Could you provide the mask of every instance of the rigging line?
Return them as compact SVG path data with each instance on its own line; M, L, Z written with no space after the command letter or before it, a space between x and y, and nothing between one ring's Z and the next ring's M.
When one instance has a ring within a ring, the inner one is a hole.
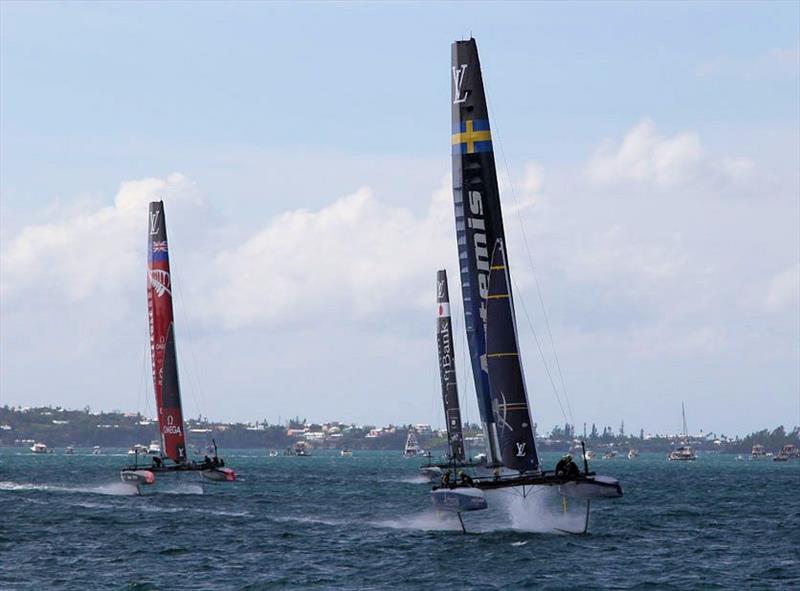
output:
M567 416L556 386L549 367L546 362L543 350L537 333L533 327L525 304L524 299L520 299L524 313L533 333L534 339L545 369L545 371L556 396L556 399L561 410L562 415L566 422L570 420ZM514 289L518 291L516 283L512 276L511 279Z
M461 365L463 390L459 387L459 404L462 408L461 402L463 401L463 424L468 426L470 417L470 411L471 407L469 403L470 397L470 386L472 382L470 375L471 368L468 362L468 345L466 335L466 322L463 307L463 302L460 297L456 297L455 311L458 322L458 330L461 343ZM459 274L459 293L464 294L460 287L460 272ZM472 444L470 441L469 451L470 457L472 450ZM455 331L456 326L454 323L453 327Z
M206 407L205 400L205 393L201 385L202 383L198 364L194 353L194 349L190 346L189 351L193 364L192 371L187 371L186 374L192 384L193 389L198 395L191 396L199 416L202 416L202 411L201 404ZM171 285L177 285L177 290L181 305L181 310L183 318L183 325L185 328L188 341L194 340L190 331L187 308L185 302L180 281L173 281ZM173 254L172 259L172 263L177 263ZM184 367L188 370L189 366L185 363ZM173 277L175 272L171 269Z
M511 177L510 169L503 145L499 128L496 117L493 117L495 127L497 131L497 140L503 160L510 189L516 205L517 218L521 229L528 259L536 288L540 305L545 321L548 336L553 353L565 400L569 413L569 418L574 425L575 422L559 358L552 334L549 318L544 302L538 278L532 256L530 246L524 224L522 220L520 201L516 193L515 187ZM490 101L488 92L484 88L487 104L487 110L490 110ZM530 326L533 331L532 324L529 319Z

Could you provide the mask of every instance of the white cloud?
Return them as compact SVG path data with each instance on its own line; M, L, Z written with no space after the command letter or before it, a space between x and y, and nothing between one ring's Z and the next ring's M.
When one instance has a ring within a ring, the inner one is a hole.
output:
M753 164L748 158L734 158L712 159L706 153L696 132L683 132L670 137L659 134L652 120L644 119L632 128L620 142L605 141L594 153L587 167L588 178L599 185L623 182L632 182L640 184L651 184L658 187L673 187L699 180L714 180L720 178L727 180L740 180L752 174Z
M192 181L177 173L165 178L122 182L113 204L75 213L69 207L67 216L49 223L26 226L17 232L0 256L4 307L37 293L74 302L108 297L139 298L143 283L146 212L150 200L165 199L174 274L189 302L189 307L204 325L234 328L256 324L303 324L329 314L338 319L357 319L425 306L433 286L433 270L454 261L451 196L447 187L436 191L425 214L415 215L410 209L389 206L377 200L369 188L363 188L316 211L301 209L276 215L251 234L242 236L232 223L212 228L212 213Z
M375 199L370 189L363 188L317 211L301 210L287 212L270 220L264 228L240 244L219 253L213 261L213 286L207 291L213 295L205 302L206 310L216 309L222 315L225 326L232 328L253 324L299 324L329 314L340 321L350 318L362 318L430 304L427 298L431 291L433 270L448 262L452 250L452 218L449 191L442 190L436 194L426 215L417 217L408 209L388 206Z
M131 270L143 268L143 250L145 234L142 229L149 201L163 198L173 202L189 201L197 203L199 199L194 185L182 175L175 173L164 179L152 178L123 182L111 206L90 207L80 212L73 207L68 208L67 217L47 223L23 227L4 249L0 258L0 292L5 300L27 292L41 293L46 292L75 301L82 300L97 292L114 292L129 279ZM57 216L63 209L59 207L49 210Z

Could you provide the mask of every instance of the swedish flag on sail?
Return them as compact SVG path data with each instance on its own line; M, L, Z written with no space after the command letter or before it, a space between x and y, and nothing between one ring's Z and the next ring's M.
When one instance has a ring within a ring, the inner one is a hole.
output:
M492 145L490 128L488 119L475 119L473 120L466 120L454 125L452 137L452 150L454 154L467 154L493 151Z

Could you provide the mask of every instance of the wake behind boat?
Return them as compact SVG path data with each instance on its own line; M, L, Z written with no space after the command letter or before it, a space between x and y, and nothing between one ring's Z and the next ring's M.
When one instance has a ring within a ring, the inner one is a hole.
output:
M563 463L552 473L542 472L535 444L533 426L520 356L515 315L490 126L476 42L471 40L452 43L452 175L457 238L466 329L475 386L486 446L487 465L493 476L472 478L464 474L455 482L449 479L433 489L431 496L435 509L456 512L464 530L461 512L487 509L484 490L511 489L524 500L541 487L556 487L562 497L586 501L586 519L579 533L587 531L591 499L621 497L622 490L617 479L590 473L585 462L583 475L573 462L567 469Z
M156 483L156 475L179 475L186 474L199 475L199 481L227 482L236 480L235 471L224 466L224 461L218 457L215 441L213 459L206 456L203 462L191 462L187 460L185 430L183 422L174 328L174 319L171 293L172 289L163 201L149 203L148 258L148 299L152 371L161 442L152 442L147 452L158 450L157 455L153 455L150 465L139 465L139 448L134 448L135 463L119 472L122 481L136 486L137 490L141 495L142 487L150 487Z

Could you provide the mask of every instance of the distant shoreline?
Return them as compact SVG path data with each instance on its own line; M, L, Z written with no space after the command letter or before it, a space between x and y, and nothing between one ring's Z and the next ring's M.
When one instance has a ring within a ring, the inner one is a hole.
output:
M424 424L375 426L333 422L318 424L295 418L282 425L274 425L262 420L249 423L220 423L200 417L184 421L189 447L202 452L214 439L222 449L287 449L302 439L314 449L402 450L409 429L415 430L421 446L436 455L443 455L445 448L445 434ZM35 442L41 442L51 448L81 447L128 448L136 444L146 444L158 438L158 425L154 420L138 413L106 412L91 413L90 409L70 410L57 407L15 408L5 406L0 409L0 447L29 447ZM635 435L615 433L608 427L603 428L602 435L595 426L584 438L572 425L556 426L546 437L537 431L537 447L543 451L567 452L578 440L584 440L587 448L599 454L613 450L624 456L632 447L641 452L666 453L683 440L679 435L647 435L641 430ZM764 429L742 438L711 434L701 436L689 435L689 442L699 453L749 454L754 443L762 444L767 451L775 453L787 444L800 445L800 426L789 430L779 427L771 430ZM473 454L483 451L480 426L468 423L464 429L465 439Z

